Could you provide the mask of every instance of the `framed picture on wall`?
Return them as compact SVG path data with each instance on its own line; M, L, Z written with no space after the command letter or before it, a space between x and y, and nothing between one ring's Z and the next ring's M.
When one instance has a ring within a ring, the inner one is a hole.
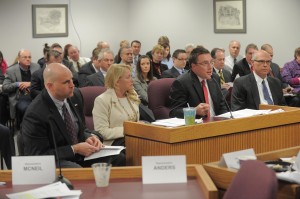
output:
M42 5L32 5L32 18L33 36L34 38L49 37L67 37L68 35L68 5L66 4L61 4L57 5L53 4L44 4Z
M214 18L214 32L217 33L246 33L246 0L213 0Z

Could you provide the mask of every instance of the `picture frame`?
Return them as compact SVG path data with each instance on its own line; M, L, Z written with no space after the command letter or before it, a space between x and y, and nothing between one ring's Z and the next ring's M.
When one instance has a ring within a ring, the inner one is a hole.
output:
M33 36L34 38L53 37L67 37L68 35L68 5L66 4L45 4L41 5L32 5L32 20Z
M246 0L213 0L213 4L214 24L214 32L217 33L246 33Z

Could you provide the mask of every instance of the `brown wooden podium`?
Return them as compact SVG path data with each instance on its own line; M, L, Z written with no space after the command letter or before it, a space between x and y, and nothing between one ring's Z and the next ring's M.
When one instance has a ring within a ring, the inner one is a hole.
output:
M260 109L273 109L282 108L286 112L273 114L255 116L246 118L234 119L230 119L218 121L209 121L202 124L173 128L169 128L134 122L124 122L126 149L126 157L127 165L141 165L141 156L171 155L186 155L187 160L187 164L201 164L211 162L218 161L223 153L241 150L243 149L254 148L256 153L260 153L299 145L300 141L300 110L299 108L264 105Z
M110 182L109 186L105 188L100 188L96 187L92 169L91 168L73 169L62 169L63 176L70 180L73 185L75 190L81 190L82 194L79 198L90 199L99 198L103 199L120 198L126 199L127 198L154 198L158 199L169 198L179 199L184 198L213 199L218 199L218 190L204 169L202 165L188 165L187 168L188 183L159 184L149 185L142 184L142 167L115 167L111 169ZM11 193L15 193L32 189L43 186L44 185L18 185L12 186L11 182L12 180L12 172L9 170L2 170L0 173L0 181L4 181L8 184L0 186L0 198L6 198L5 194Z
M222 193L221 189L222 190L226 190L229 186L235 176L237 172L237 170L218 166L219 162L211 162L213 163L208 163L203 165L205 169L208 173L212 179L213 181L220 191ZM265 161L278 160L279 158L296 156L300 150L300 146L295 146L297 147L294 147L283 149L268 152L259 154L256 154L258 160ZM294 184L282 181L279 181L278 185L278 189L277 198L284 199L299 199L300 197L300 185L296 184Z

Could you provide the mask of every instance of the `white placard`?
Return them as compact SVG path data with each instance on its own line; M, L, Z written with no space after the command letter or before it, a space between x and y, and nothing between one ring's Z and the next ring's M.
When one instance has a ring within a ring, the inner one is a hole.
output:
M240 167L240 160L255 159L256 159L256 157L255 153L253 149L247 149L245 150L237 151L229 153L227 153L223 154L219 163L219 166L221 166L235 169L239 169Z
M186 157L183 155L180 155L176 156L143 156L142 159L142 168L143 184L152 184L173 183L186 183L187 181L186 164Z
M55 180L56 176L56 169L55 160L54 156L16 156L12 157L12 184L14 185L33 184L46 184L51 183Z

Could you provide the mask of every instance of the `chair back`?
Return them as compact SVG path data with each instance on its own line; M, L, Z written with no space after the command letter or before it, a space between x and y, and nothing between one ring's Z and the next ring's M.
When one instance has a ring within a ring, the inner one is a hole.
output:
M79 88L80 91L82 95L84 103L83 108L83 112L85 120L86 127L90 130L94 130L94 126L93 122L92 113L95 98L101 94L106 91L106 88L101 86L90 86L86 87L83 87Z
M170 110L168 107L169 107L169 95L171 86L175 79L176 78L162 78L164 79L160 79L153 81L152 80L148 86L148 106L152 111L154 115L156 120L169 118L169 114Z
M241 167L225 194L223 199L235 199L239 198L248 199L272 199L276 198L277 188L277 179L274 171L267 167L263 162L255 160L249 160L242 163Z

